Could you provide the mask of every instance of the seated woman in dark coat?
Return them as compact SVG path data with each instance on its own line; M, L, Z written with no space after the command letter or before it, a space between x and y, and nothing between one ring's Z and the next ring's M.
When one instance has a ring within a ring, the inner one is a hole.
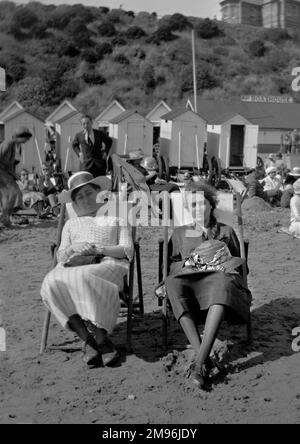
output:
M193 381L202 388L206 387L208 382L210 361L209 356L221 324L224 319L236 323L246 323L249 319L252 296L250 292L246 287L239 272L242 261L237 236L231 227L217 222L214 216L214 211L217 204L216 190L205 183L196 183L191 186L192 190L196 192L196 198L193 206L195 210L194 225L180 227L175 229L171 238L173 258L180 259L171 265L170 274L166 280L166 290L175 316L179 322L195 352L195 358L192 368ZM202 342L196 325L205 319L204 333ZM204 198L197 199L200 191L204 192Z

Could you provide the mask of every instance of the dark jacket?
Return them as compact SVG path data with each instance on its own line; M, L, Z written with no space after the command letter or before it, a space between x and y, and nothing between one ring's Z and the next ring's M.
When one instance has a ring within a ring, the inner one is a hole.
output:
M79 158L79 153L82 152L83 158L83 162L80 163L80 168L81 170L90 172L95 177L106 174L106 158L108 154L112 144L112 139L103 132L102 131L93 129L94 137L94 142L87 143L85 137L85 133L82 131L76 134L72 144L73 150Z

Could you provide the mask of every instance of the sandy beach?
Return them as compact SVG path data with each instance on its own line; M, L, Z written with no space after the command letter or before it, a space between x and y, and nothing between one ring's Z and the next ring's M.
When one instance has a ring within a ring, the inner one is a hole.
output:
M285 234L276 233L279 227L288 224L289 210L274 209L261 211L244 211L245 236L249 239L249 286L253 295L252 315L253 337L251 344L246 344L246 327L223 325L219 335L220 355L228 371L227 375L217 377L210 392L203 392L191 385L184 372L188 355L187 342L175 320L171 316L169 331L169 346L167 352L162 348L161 315L153 290L157 283L158 257L158 240L162 235L161 229L140 229L145 316L135 315L133 326L133 354L126 353L126 318L121 316L112 338L121 352L121 358L113 368L87 369L76 349L81 346L71 333L62 330L52 317L48 344L71 346L72 351L50 350L39 356L44 309L39 293L42 280L51 266L50 243L56 237L57 221L51 220L0 231L0 292L2 327L6 332L6 352L0 352L0 423L40 423L157 424L257 423L300 423L300 354L292 351L293 329L300 326L300 293L299 288L300 242Z

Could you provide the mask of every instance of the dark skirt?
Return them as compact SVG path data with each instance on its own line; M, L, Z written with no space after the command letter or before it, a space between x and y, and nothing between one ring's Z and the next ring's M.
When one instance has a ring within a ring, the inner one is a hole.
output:
M13 176L7 172L7 167L0 164L0 217L4 215L8 215L12 213L14 209L18 207L22 208L23 204L22 197L22 193Z
M180 278L170 275L166 280L166 290L175 316L178 321L184 313L189 313L197 324L204 322L208 309L213 305L222 305L226 307L225 319L231 323L246 323L249 319L252 296L250 291L246 288L240 275L238 274L230 274L222 272L197 274L196 277L190 276L187 278Z

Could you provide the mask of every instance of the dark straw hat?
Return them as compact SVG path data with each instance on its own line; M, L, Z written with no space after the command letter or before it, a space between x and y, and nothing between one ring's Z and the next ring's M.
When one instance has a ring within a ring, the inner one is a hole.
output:
M184 267L181 272L175 276L179 278L186 277L200 273L203 273L221 271L227 273L231 273L235 272L236 268L244 263L244 259L232 256L226 244L221 241L212 239L212 240L205 241L198 247L194 251L186 262Z

